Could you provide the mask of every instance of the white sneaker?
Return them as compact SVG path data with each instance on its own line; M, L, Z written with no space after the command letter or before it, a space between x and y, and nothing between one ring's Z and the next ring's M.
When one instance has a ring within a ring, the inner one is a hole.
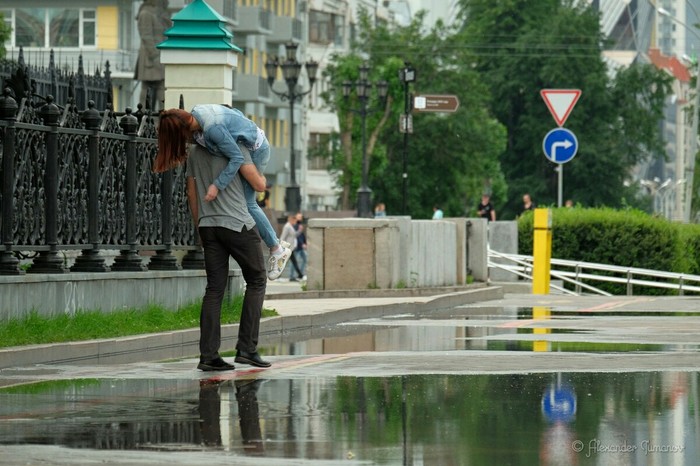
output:
M280 255L270 254L268 262L268 279L273 280L277 279L281 275L285 268L288 261L291 256L292 252L288 247L282 245L283 243L280 244L283 249L283 251Z

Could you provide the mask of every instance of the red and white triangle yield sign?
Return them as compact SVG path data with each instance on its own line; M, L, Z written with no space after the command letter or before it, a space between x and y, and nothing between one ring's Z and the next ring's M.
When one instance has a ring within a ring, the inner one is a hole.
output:
M562 128L578 100L581 94L581 90L575 89L542 89L540 93L558 126Z

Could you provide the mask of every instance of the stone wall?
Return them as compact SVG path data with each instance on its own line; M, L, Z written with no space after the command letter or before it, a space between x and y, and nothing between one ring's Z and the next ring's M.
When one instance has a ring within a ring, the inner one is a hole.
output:
M99 310L105 312L133 308L142 308L155 303L171 310L201 300L206 286L206 276L204 270L183 270L177 271L116 272L98 273L36 274L0 277L0 321L23 317L33 310L43 316L53 316L63 314L71 315L80 310ZM240 270L231 270L229 276L229 296L243 293L243 281Z

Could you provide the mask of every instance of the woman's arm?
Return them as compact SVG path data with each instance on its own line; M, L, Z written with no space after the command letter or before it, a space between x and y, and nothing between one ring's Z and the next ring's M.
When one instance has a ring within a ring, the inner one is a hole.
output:
M225 156L228 160L228 164L219 175L213 183L219 190L223 190L231 181L238 172L244 161L244 157L234 137L222 126L216 126L205 132L205 141L214 147L216 154Z

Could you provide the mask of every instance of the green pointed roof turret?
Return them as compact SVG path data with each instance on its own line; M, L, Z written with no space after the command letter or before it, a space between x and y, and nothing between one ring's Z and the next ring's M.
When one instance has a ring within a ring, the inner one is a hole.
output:
M173 26L165 32L166 39L156 46L160 49L196 49L219 50L233 50L239 52L244 52L232 42L233 35L226 27L226 19L213 9L203 0L195 0L172 17Z

